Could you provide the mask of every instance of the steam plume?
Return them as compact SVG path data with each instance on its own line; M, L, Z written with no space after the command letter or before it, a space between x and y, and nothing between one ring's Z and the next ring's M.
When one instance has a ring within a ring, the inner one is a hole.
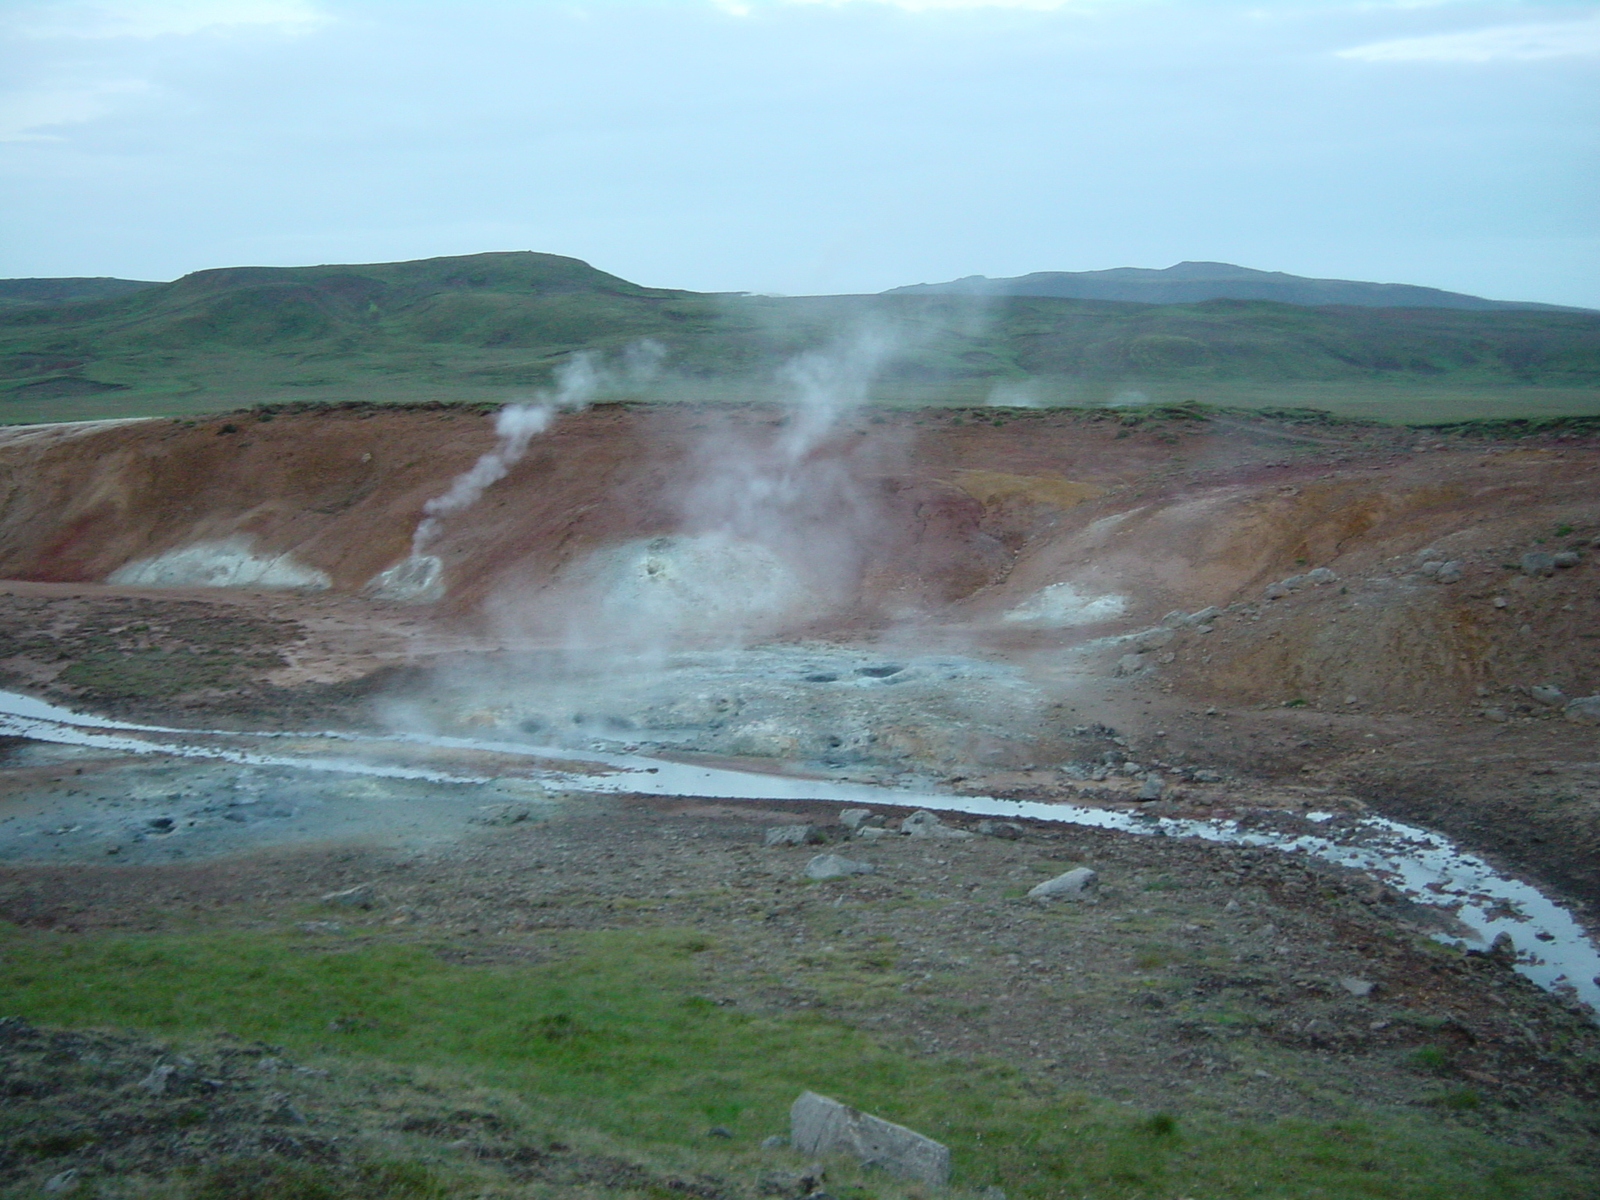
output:
M423 516L412 535L411 558L419 558L439 531L441 519L472 507L489 487L505 476L526 453L531 440L548 429L557 412L585 409L605 387L617 381L610 372L597 364L593 356L583 352L564 363L556 372L556 391L542 394L536 403L507 405L495 418L496 446L481 456L473 466L455 478L447 491L423 504ZM621 376L629 383L643 383L656 376L666 352L658 343L646 340L629 346L624 352Z

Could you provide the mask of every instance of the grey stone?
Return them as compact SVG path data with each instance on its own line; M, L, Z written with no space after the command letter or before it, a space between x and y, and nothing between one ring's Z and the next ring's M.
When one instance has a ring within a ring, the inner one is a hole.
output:
M1522 573L1527 576L1547 576L1553 574L1556 566L1555 556L1541 551L1534 551L1523 554L1519 561L1519 567Z
M80 1182L80 1171L76 1168L69 1168L50 1177L43 1183L41 1191L50 1194L67 1194L77 1190Z
M1136 651L1146 651L1155 650L1170 644L1175 636L1173 629L1162 627L1157 627L1140 633L1133 638Z
M1141 801L1156 801L1162 798L1165 786L1163 778L1159 773L1146 774L1136 798Z
M1376 984L1371 981L1352 976L1340 977L1337 982L1341 988L1352 996L1359 998L1364 998L1370 996L1376 988Z
M925 810L920 810L901 820L900 829L903 834L915 838L956 840L970 838L971 834L964 830L957 829L947 825L936 815Z
M1138 653L1132 653L1120 657L1117 661L1114 671L1115 675L1122 677L1134 675L1141 671L1146 665L1145 655Z
M1552 557L1555 567L1564 569L1578 566L1581 561L1581 555L1575 551L1556 552Z
M856 840L874 841L894 836L890 830L878 825L863 825L856 828L853 835Z
M1453 584L1461 581L1464 573L1464 564L1456 560L1444 562L1435 576L1440 584Z
M857 808L841 810L838 815L839 822L847 828L855 830L874 815L871 809Z
M1326 567L1317 567L1300 577L1304 582L1313 586L1322 586L1338 582L1340 577L1333 571Z
M1195 770L1193 777L1195 781L1205 783L1220 783L1223 777L1220 772L1208 769Z
M1567 698L1560 687L1550 684L1536 685L1529 688L1529 693L1532 698L1541 703L1553 707L1561 707L1566 704Z
M1266 599L1273 600L1286 597L1292 592L1285 582L1275 582L1268 585L1264 590L1263 594Z
M978 834L1008 840L1016 840L1022 838L1025 834L1025 828L1016 822L992 820L987 819L979 822L976 827Z
M1440 560L1424 561L1418 569L1419 573L1429 577L1436 577L1441 571L1445 565L1444 561Z
M845 858L837 854L826 853L814 856L805 866L804 873L806 877L816 880L824 880L874 872L875 868L872 864Z
M1030 899L1043 900L1063 898L1070 899L1082 897L1095 888L1098 878L1096 871L1086 867L1078 867L1036 885L1027 894Z
M1222 610L1215 606L1209 606L1190 614L1185 619L1185 623L1192 626L1197 626L1208 623L1222 614Z
M949 1179L950 1159L948 1147L910 1129L876 1117L807 1090L790 1105L791 1145L802 1154L848 1153L863 1163L903 1178L914 1179L933 1186L944 1186Z
M801 845L818 843L824 840L820 830L809 824L774 825L765 832L764 844L768 846L782 846Z
M1562 711L1567 720L1600 723L1600 694L1571 699Z
M356 908L365 910L373 908L376 902L375 891L371 884L361 884L350 888L324 894L320 899L322 903L341 907Z
M158 1064L152 1068L148 1074L138 1081L137 1086L155 1096L165 1095L170 1078L176 1073L176 1067L166 1064Z

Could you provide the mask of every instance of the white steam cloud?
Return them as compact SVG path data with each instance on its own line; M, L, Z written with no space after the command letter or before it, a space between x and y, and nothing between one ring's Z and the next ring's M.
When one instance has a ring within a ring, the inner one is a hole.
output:
M420 555L437 534L441 518L457 513L476 503L490 486L506 475L525 454L532 438L549 427L557 406L552 404L509 405L496 415L495 426L498 442L492 450L482 455L470 469L456 477L446 492L423 504L424 517L417 526L412 536L412 555Z
M524 457L532 439L548 429L557 412L583 410L604 389L619 382L616 373L602 368L591 354L582 353L567 361L556 372L556 391L542 394L536 403L507 405L495 417L497 440L495 447L481 456L473 466L455 478L445 492L423 504L424 516L413 533L411 556L420 556L439 531L441 519L474 506L488 488L507 474ZM629 346L623 355L621 377L632 383L646 382L658 372L666 351L657 342L645 341Z
M667 352L658 343L646 340L627 347L618 370L603 367L592 354L582 353L562 364L555 373L556 390L541 392L537 402L507 405L495 415L496 444L468 469L454 478L446 491L422 504L423 515L413 531L409 556L370 579L365 590L374 598L414 603L434 601L443 595L441 560L425 552L438 535L444 519L470 509L494 483L505 477L526 454L532 439L548 429L558 412L586 409L601 393L622 385L646 384L658 373Z

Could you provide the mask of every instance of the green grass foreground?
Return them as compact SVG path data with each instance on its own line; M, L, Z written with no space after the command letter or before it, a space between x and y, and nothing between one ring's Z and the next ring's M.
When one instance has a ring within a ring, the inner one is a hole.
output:
M530 966L464 966L443 961L429 946L409 940L251 933L99 936L39 932L0 926L0 1012L54 1025L118 1027L169 1037L228 1033L281 1044L296 1055L446 1069L516 1094L565 1123L643 1147L741 1148L786 1129L786 1108L802 1087L820 1091L937 1137L951 1146L959 1188L999 1185L1013 1198L1298 1200L1588 1196L1592 1184L1556 1150L1515 1147L1429 1114L1371 1112L1328 1123L1295 1119L1253 1124L1202 1111L1142 1112L1054 1087L1010 1065L920 1056L817 1013L754 1015L715 1003L715 947L690 930L562 933L549 961ZM706 1145L713 1124L732 1130L734 1141Z

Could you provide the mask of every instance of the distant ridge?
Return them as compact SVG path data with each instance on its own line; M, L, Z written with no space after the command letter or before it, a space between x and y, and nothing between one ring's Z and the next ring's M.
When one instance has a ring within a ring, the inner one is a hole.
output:
M109 277L65 277L61 278L34 278L0 279L0 305L41 304L56 304L118 297L160 285L153 281L128 280Z
M1420 286L1303 277L1213 262L1182 262L1164 269L1122 268L1084 272L1037 272L1019 277L994 279L975 275L944 283L910 285L889 290L883 294L1003 295L1164 304L1181 304L1221 299L1273 301L1308 306L1333 305L1406 308L1445 308L1479 310L1529 310L1583 312L1591 310L1531 302L1501 301Z

